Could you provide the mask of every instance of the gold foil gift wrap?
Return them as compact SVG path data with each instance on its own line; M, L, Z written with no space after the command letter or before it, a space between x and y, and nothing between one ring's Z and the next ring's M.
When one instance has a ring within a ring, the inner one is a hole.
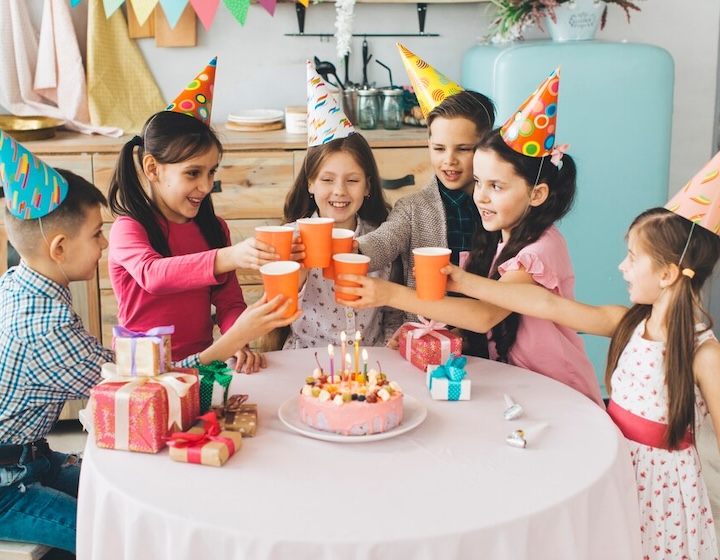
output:
M222 430L213 411L200 417L201 425L192 428L186 432L173 433L168 441L170 457L175 461L215 466L221 466L242 447L242 433Z
M228 399L224 408L224 414L222 422L224 429L241 433L244 437L252 437L256 435L258 421L257 410L257 404L249 404L245 402L249 396L246 395L232 395Z

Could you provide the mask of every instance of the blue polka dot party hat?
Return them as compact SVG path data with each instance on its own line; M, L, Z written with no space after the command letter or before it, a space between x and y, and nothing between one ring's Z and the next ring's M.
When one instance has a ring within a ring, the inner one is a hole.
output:
M13 216L26 220L41 218L49 214L61 204L67 195L68 189L68 181L50 166L45 163L8 135L0 130L0 185L3 189L7 207Z
M217 60L216 56L209 63L168 106L166 110L187 114L196 118L209 125L210 124Z

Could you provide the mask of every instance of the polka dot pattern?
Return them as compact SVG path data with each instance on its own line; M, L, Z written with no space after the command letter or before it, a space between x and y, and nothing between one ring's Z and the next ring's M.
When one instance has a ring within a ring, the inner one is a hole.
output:
M556 68L509 119L501 128L501 135L507 144L516 152L533 157L542 157L550 154L555 144L555 137L557 110L557 103L560 79L560 69Z
M206 67L203 71L196 76L180 94L168 106L166 110L187 114L202 121L209 125L210 123L217 60L216 56Z

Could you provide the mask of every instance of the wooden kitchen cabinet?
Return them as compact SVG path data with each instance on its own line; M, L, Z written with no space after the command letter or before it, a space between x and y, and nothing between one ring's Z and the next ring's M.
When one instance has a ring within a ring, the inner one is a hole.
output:
M217 176L221 183L221 191L212 195L216 213L227 221L234 244L254 235L256 225L281 224L285 198L304 159L306 144L306 136L287 134L284 130L267 132L245 133L230 131L218 126L218 133L225 150ZM28 148L51 165L69 169L91 180L107 195L118 152L130 136L117 139L60 132L55 139L24 143ZM426 129L406 127L398 131L373 130L362 132L373 148L382 179L395 179L409 175L414 175L414 185L385 191L391 205L401 197L423 188L431 178L432 172L429 160ZM82 316L88 329L99 337L107 347L112 342L112 327L117 324L117 303L110 284L105 251L99 263L96 279L73 290L76 307L83 309ZM260 275L255 270L238 270L237 275L248 304L257 301L263 292ZM104 211L105 233L107 238L113 219L109 211ZM0 227L0 242L5 249L4 229ZM0 252L3 264L8 259Z

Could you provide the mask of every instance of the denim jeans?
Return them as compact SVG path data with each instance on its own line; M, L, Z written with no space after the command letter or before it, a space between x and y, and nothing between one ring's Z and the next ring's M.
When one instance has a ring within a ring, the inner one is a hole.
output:
M43 544L75 553L76 543L77 496L80 471L80 458L52 451L47 455L25 463L26 456L17 464L0 466L0 539Z

